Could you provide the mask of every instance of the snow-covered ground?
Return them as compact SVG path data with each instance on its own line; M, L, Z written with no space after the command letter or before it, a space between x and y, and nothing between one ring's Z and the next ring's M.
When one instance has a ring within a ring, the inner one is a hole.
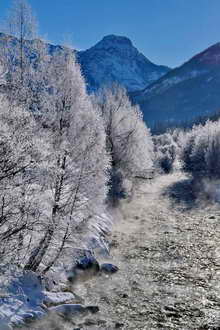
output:
M47 329L49 330L54 328L52 324L55 322L59 324L61 328L69 329L66 325L64 319L74 319L78 317L82 319L90 313L95 313L99 310L94 306L85 306L76 303L79 301L77 296L70 292L46 292L44 286L40 278L34 272L27 272L24 274L16 275L9 283L7 286L0 288L3 290L0 294L0 330L9 330L17 327L27 329Z
M1 289L2 293L0 296L0 328L7 325L10 330L12 326L23 324L27 319L41 318L45 313L44 309L42 309L41 304L43 303L44 297L41 284L37 276L33 273L30 272L25 275L20 275L16 274L14 279L5 287L2 285Z

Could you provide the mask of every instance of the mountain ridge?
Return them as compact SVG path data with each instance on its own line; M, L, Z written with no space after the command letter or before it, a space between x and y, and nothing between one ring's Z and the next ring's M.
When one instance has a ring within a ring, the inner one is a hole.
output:
M157 65L152 62L134 47L132 42L128 37L122 36L112 35L103 36L103 39L88 49L79 51L73 50L80 65L87 84L88 91L92 93L104 85L110 85L114 83L118 83L124 87L129 91L140 90L159 78L171 69L162 65ZM66 47L60 45L56 45L45 42L49 54L53 55L57 49L63 51ZM3 33L0 33L0 44L9 37L10 43L16 45L17 41L16 37L9 36ZM26 40L27 49L29 44L33 43L36 40Z
M220 43L216 43L193 57L182 65L171 70L155 82L145 88L141 91L132 92L130 95L134 103L138 103L143 111L145 120L152 126L154 124L158 121L182 121L191 120L196 117L214 112L220 109L220 100L219 96L220 82Z
M153 126L158 121L172 122L179 121L187 121L200 116L206 116L210 113L214 113L220 109L220 99L219 95L220 85L220 43L216 43L203 51L197 54L177 68L171 69L167 67L154 64L134 47L130 39L124 36L108 35L93 46L86 50L81 51L73 50L81 67L87 86L88 92L94 92L99 88L103 86L118 83L126 88L133 102L139 104L144 116L145 120L149 126ZM46 42L48 54L52 55L58 50L65 51L66 47L59 45L54 45ZM0 45L4 42L4 38L10 38L10 45L13 47L17 42L16 38L0 33ZM27 41L27 50L30 46L35 40Z

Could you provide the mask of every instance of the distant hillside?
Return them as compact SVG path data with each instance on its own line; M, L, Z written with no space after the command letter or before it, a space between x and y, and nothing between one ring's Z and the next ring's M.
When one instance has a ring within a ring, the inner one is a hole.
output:
M131 94L131 96L135 102L139 103L143 111L145 120L152 125L158 121L169 121L190 120L195 117L207 115L220 109L220 43L218 43L195 56L190 60L179 67L170 71L160 79L143 90Z

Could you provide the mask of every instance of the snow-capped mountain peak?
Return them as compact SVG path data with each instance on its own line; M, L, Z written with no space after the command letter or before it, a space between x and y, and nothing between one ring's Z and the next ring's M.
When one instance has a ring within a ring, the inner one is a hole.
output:
M168 67L156 65L149 60L133 46L131 40L123 36L110 35L106 36L94 46L87 50L79 52L78 57L88 84L90 90L95 90L104 85L109 85L116 82L122 85L129 91L140 90L159 78L170 70Z
M94 47L99 48L106 48L106 49L119 47L120 48L128 48L133 47L133 45L130 39L126 37L122 36L110 35L106 35L108 36L103 37L103 39L97 43Z

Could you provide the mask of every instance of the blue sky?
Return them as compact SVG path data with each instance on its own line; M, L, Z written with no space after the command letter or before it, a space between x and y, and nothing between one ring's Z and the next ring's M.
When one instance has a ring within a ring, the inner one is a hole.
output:
M105 35L112 34L128 36L133 42L133 43L144 55L157 64L164 64L173 67L181 64L197 53L220 40L220 0L103 0L29 0L38 18L40 29L40 34L52 43L62 43L66 40L71 42L73 46L79 49L85 49L90 47L100 40ZM0 19L2 19L7 9L11 4L12 0L0 0Z

